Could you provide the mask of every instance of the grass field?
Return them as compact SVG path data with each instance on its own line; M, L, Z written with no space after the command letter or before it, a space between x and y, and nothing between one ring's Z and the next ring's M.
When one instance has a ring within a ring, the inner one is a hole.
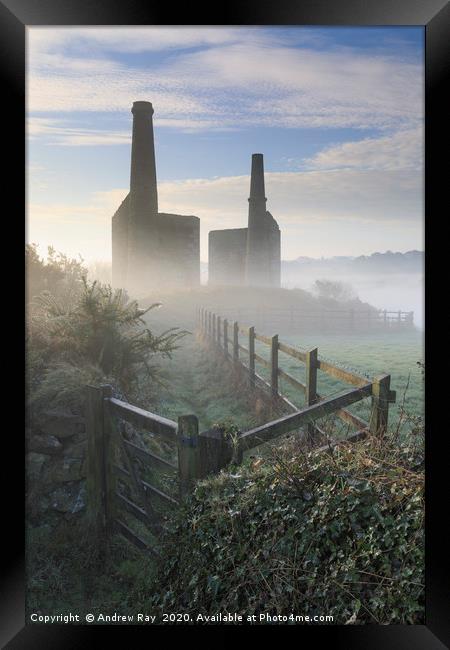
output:
M419 330L401 333L379 333L363 335L310 335L299 340L294 337L286 337L287 342L305 347L318 347L320 356L372 377L378 374L386 373L391 375L391 388L397 391L397 404L392 406L392 415L395 416L403 399L405 410L413 415L424 416L424 383L421 370L417 362L424 362L424 352L423 335ZM330 378L319 371L319 391L325 392L325 388L339 386Z
M421 369L417 362L424 362L423 334L419 331L401 333L345 334L326 335L326 334L305 335L301 337L284 336L281 340L303 350L318 347L319 357L333 362L345 368L361 373L369 378L385 373L391 375L391 389L396 391L397 395L396 403L391 405L389 421L391 427L397 426L401 411L410 416L424 417L424 382ZM318 376L318 392L324 396L339 392L349 386L319 371ZM305 381L304 365L280 353L280 366L301 381ZM281 380L280 391L285 394L297 405L303 405L302 397L289 385ZM348 409L366 419L369 418L370 400L368 399ZM403 417L400 428L404 430L408 425L407 418ZM260 346L258 351L267 357L267 346L264 354L264 346ZM260 369L260 374L267 377L267 371Z
M391 388L397 392L397 403L390 406L390 427L397 427L401 410L412 416L424 416L424 381L418 362L424 361L423 337L419 331L401 333L377 333L368 335L342 334L331 335L285 336L279 339L303 350L317 346L321 357L370 377L384 373L391 374ZM237 392L230 383L230 377L222 370L212 367L218 362L195 344L194 336L188 336L167 367L168 389L161 391L160 413L174 419L182 413L195 413L199 418L201 430L207 428L216 422L226 420L232 421L243 430L263 422L264 414L256 415L250 412L247 396L240 386ZM318 392L324 396L340 392L349 386L328 376L322 372L318 372ZM301 363L280 353L279 358L280 366L301 381L305 380L304 367ZM304 405L304 397L284 381L280 379L280 391L299 407ZM367 420L370 412L370 398L352 406L350 410ZM257 353L268 359L269 353L268 346L257 343ZM257 371L262 377L269 379L267 370L258 364ZM400 428L404 430L410 425L404 417ZM240 343L248 345L243 335ZM241 360L246 361L244 354Z

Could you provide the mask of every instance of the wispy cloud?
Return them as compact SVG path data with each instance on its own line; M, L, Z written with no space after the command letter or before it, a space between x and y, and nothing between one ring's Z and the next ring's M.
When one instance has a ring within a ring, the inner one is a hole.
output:
M34 139L40 136L45 135L49 144L64 146L91 146L125 144L131 144L131 135L129 131L104 131L86 128L73 128L67 124L67 120L47 118L30 117L27 121L27 133L29 138Z
M185 128L208 129L263 125L290 128L306 127L403 128L414 125L422 117L422 66L414 61L399 60L385 54L363 54L346 48L322 51L306 46L292 47L289 40L283 45L271 34L261 29L185 29L143 28L139 30L111 30L79 29L71 35L69 30L47 32L32 28L30 32L28 95L30 111L111 111L128 112L132 100L149 99L156 105L156 117L164 120L160 125L178 128L181 119ZM116 58L119 52L162 50L164 54L141 65Z
M268 208L282 225L291 222L301 224L308 221L329 220L351 220L361 223L374 220L390 222L414 219L418 220L422 217L421 186L421 175L399 170L395 172L382 170L336 170L332 171L322 171L266 173L266 193L269 198ZM248 196L250 179L247 175L212 179L196 179L174 182L159 183L159 202L161 211L178 212L199 215L207 228L233 227L242 226L246 218L246 200Z
M424 146L423 129L419 127L418 128L400 131L387 136L376 138L369 138L354 142L346 142L335 146L331 146L321 151L312 158L302 161L312 169L349 169L368 170L372 169L385 170L406 170L410 169L420 171L423 166L423 150Z
M239 42L242 38L251 36L258 40L258 33L267 43L268 35L258 28L208 27L173 27L169 26L147 27L111 27L93 26L91 27L37 27L27 28L28 43L35 49L37 55L44 56L49 52L67 49L78 55L93 54L102 54L106 51L126 53L137 53L170 50L179 50L209 46L216 46L226 43Z

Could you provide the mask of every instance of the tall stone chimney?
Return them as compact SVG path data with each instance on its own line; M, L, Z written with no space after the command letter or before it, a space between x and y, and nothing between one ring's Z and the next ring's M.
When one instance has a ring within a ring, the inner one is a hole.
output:
M141 101L135 101L131 110L133 117L130 186L130 194L135 197L135 201L144 202L145 208L154 213L158 212L156 172L153 127L152 117L154 112L151 102Z
M252 155L252 161L250 191L248 221L246 259L245 283L249 286L280 287L280 231L277 223L271 214L266 209L263 154L257 153Z
M255 215L262 208L265 212L266 199L265 195L264 172L263 154L257 153L252 154L251 179L249 204L249 215Z
M152 104L146 101L135 101L132 107L133 120L131 162L129 204L127 285L129 289L135 290L140 286L149 285L152 273L152 261L158 243L155 237L156 224L158 217L157 186L153 128L152 116L154 112Z
M265 283L264 278L265 272L262 257L264 253L265 244L264 239L264 226L266 209L266 205L263 154L256 153L252 155L251 176L249 204L247 242L246 269L246 284L252 286L257 286Z

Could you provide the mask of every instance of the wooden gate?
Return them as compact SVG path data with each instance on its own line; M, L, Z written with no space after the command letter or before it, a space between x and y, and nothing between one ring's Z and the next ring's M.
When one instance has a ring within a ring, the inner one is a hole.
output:
M107 539L116 531L141 549L149 550L157 556L157 538L165 526L164 522L170 510L179 505L180 501L190 490L195 480L220 469L232 460L234 452L231 442L219 430L209 430L199 434L197 417L193 415L181 415L176 422L112 397L112 386L87 386L86 418L88 443L87 496L88 516L95 533L105 548ZM146 442L157 440L165 449L164 457L154 452ZM131 441L126 422L139 432Z
M169 509L177 507L180 499L189 488L192 450L198 435L198 421L195 415L182 416L175 422L112 397L111 386L87 386L87 397L88 469L87 473L88 513L91 522L99 535L118 532L138 547L157 553L155 539L164 527L164 520ZM149 441L157 439L166 449L165 457L155 453L145 444L147 436ZM142 433L132 441L127 431L126 422Z

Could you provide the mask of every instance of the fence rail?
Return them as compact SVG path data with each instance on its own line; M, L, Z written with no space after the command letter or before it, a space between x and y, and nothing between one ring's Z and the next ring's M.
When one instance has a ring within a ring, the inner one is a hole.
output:
M335 397L325 399L318 403L300 410L295 413L283 417L269 423L250 430L240 435L239 440L243 450L247 450L305 425L309 425L316 420L361 400L372 394L372 384L368 383L365 387L346 391Z
M309 437L313 437L316 429L314 422L324 416L332 413L344 422L360 431L379 432L387 427L389 403L395 402L396 394L390 388L390 375L379 375L370 380L364 376L319 358L317 347L304 351L280 341L277 335L270 337L255 331L255 327L244 325L236 321L231 322L204 308L198 308L198 319L201 336L235 365L248 374L249 385L254 388L256 378L272 399L282 402L293 410L293 414L241 434L238 439L240 446L244 450L299 427L306 427ZM318 393L317 386L317 371L322 371L333 378L354 386L352 390L344 391L336 397L329 398ZM279 359L280 352L298 361L305 366L305 384L279 366ZM279 391L279 377L286 381L304 396L305 407L301 409ZM369 422L348 411L346 407L370 396L372 400L371 413ZM255 351L255 340L269 347L269 360ZM264 379L255 371L258 363L270 371L270 382ZM239 339L239 334L248 337L248 347L244 346ZM242 351L245 355L246 363L239 356ZM230 328L233 332L233 339L229 338Z
M410 329L414 328L414 311L367 309L360 308L342 309L311 309L295 307L277 307L263 306L258 308L242 307L228 310L226 316L230 321L245 322L250 322L263 331L269 328L276 328L277 330L308 329L308 327L317 327L330 331L334 329L366 330L379 329L386 330ZM215 316L215 320L226 317L219 307L212 305L208 308ZM245 334L245 326L240 324L241 333Z
M86 386L86 416L88 443L87 489L88 493L88 517L98 536L105 541L115 531L140 548L158 555L157 543L150 537L164 529L164 513L177 506L198 479L217 472L231 462L241 462L243 452L301 428L311 440L319 429L316 421L332 414L356 429L346 440L356 440L370 432L383 431L387 427L389 404L395 401L395 392L390 389L390 375L381 375L370 379L320 358L316 347L305 351L280 341L278 335L268 336L248 326L201 308L198 312L200 335L216 351L247 376L250 388L262 391L269 403L281 403L290 410L288 414L237 435L237 439L231 440L223 429L215 428L200 433L196 415L181 415L176 422L115 398L111 386ZM318 370L351 386L336 395L322 396L317 391ZM305 366L305 382L301 381L280 367L279 358L281 353ZM175 461L164 458L144 443L144 436L149 434L172 448ZM368 397L372 399L369 423L349 411L347 407ZM302 395L304 406L300 408L280 392L279 378L286 381ZM152 482L156 471L177 484L177 495L171 494ZM126 438L126 423L144 432L133 441ZM269 348L268 359L257 351L256 342ZM259 365L268 370L268 381L259 374ZM132 527L136 519L144 530ZM239 339L240 335L246 337L246 345Z
M173 442L176 440L177 423L152 413L140 408L114 398L109 398L109 407L113 413L126 421L143 429L147 429L151 433L157 434L166 439Z

